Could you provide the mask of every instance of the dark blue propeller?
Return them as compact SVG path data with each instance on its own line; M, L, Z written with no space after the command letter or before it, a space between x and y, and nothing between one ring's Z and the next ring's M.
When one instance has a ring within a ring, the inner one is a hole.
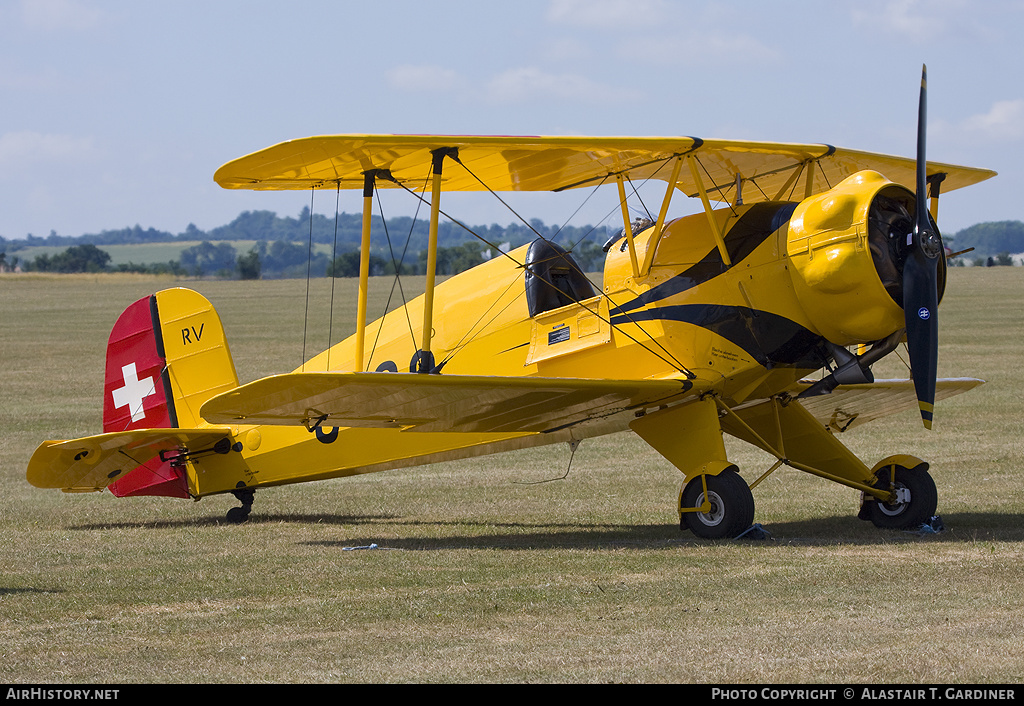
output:
M908 247L903 269L903 306L905 314L908 347L913 380L923 422L927 429L932 427L937 371L938 333L937 308L938 304L940 263L944 257L944 247L939 233L927 208L926 121L926 102L927 82L926 67L923 66L919 104L916 168L916 210L914 228L908 236Z

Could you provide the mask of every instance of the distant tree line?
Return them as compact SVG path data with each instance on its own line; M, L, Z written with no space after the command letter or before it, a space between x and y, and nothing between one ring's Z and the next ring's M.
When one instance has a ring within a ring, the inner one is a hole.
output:
M26 247L41 246L72 246L86 244L99 245L180 242L230 242L239 240L294 243L337 244L339 253L357 249L361 240L361 214L338 213L336 221L333 215L314 214L311 218L308 206L296 218L282 217L271 211L245 211L229 224L205 231L190 223L184 232L176 234L138 226L75 236L60 235L53 231L45 238L29 234L23 239L8 239L0 236L0 251L11 253ZM514 245L530 242L537 234L563 242L576 242L588 237L599 239L606 232L604 227L549 226L534 218L527 224L521 223L466 226L442 219L438 227L438 244L443 248L471 241L496 243L510 242ZM371 233L375 245L389 241L394 252L417 253L427 247L429 225L425 219L404 216L389 218L386 222L376 215L371 218Z
M336 218L310 214L307 206L297 218L281 217L270 211L245 211L227 225L203 232L192 223L180 234L136 227L72 237L52 233L44 239L29 235L25 240L10 240L0 237L0 271L19 265L23 270L46 272L137 272L180 276L238 278L352 277L358 274L362 215L341 213ZM570 248L584 271L601 271L605 255L601 247L613 229L588 226L555 228L535 218L527 224L464 226L449 221L439 224L437 262L438 274L455 274L542 236ZM425 273L428 223L400 216L385 222L375 215L371 222L374 248L369 257L371 275ZM975 248L970 254L950 260L952 265L1013 265L1011 254L1024 253L1024 223L1018 220L977 224L945 238L954 251ZM151 243L163 242L198 242L182 250L179 259L161 263L111 265L110 256L99 245ZM65 251L28 260L14 255L22 248L39 245L68 246ZM232 242L256 240L256 245L241 253ZM323 245L330 245L335 256L325 254Z
M959 252L973 247L973 251L966 253L964 257L968 259L976 266L1006 266L1014 264L1012 255L1024 253L1024 221L1001 221L980 223L960 231L953 237L953 249ZM965 264L962 258L956 258L954 262L959 265Z
M281 217L270 211L245 211L229 224L205 232L191 223L181 234L136 227L78 236L64 236L52 231L46 239L30 235L24 240L0 240L0 266L20 264L23 270L46 272L137 272L185 276L254 279L334 276L349 277L358 275L362 215L341 213L336 218L313 214L305 207L297 218ZM438 273L455 274L500 254L500 249L514 248L541 236L569 247L576 245L574 252L584 270L602 269L604 254L592 240L606 240L609 231L604 227L552 227L535 218L527 224L468 226L443 220L438 229ZM427 221L400 216L384 222L378 215L371 219L371 236L375 246L370 258L370 270L373 275L394 274L421 274L426 271ZM110 265L110 256L98 246L109 245L199 241L181 251L180 258L171 262ZM20 260L13 254L29 246L69 246L63 253ZM257 241L255 246L241 254L232 243L239 241ZM323 245L330 245L336 257L324 253Z

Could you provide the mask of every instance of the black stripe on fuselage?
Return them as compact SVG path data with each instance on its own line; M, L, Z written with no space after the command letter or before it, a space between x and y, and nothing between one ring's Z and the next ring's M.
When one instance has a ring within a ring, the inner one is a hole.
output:
M718 304L688 304L658 307L612 318L612 325L623 325L639 321L667 320L687 323L707 329L740 347L765 368L788 367L816 369L825 365L829 356L823 338L785 317L769 312L742 307Z
M796 207L795 203L766 202L754 204L736 221L724 239L732 265L726 266L718 248L714 248L697 263L663 283L652 288L630 301L611 309L610 314L615 315L635 310L695 287L724 273L747 257L773 233L786 224Z

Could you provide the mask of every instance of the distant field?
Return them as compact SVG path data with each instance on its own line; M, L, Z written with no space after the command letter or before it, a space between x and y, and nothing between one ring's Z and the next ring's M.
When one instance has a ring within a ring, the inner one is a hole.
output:
M176 242L111 245L100 245L96 247L109 253L111 257L111 265L116 266L123 264L145 264L162 263L179 260L183 250L198 244L202 241L174 241ZM9 253L8 260L16 256L22 261L31 261L42 254L53 255L67 250L67 246L33 246ZM255 246L257 241L226 241L241 255L246 253ZM314 244L314 251L330 254L332 246L323 244Z
M112 245L98 245L97 247L109 253L111 257L111 265L134 264L138 265L160 263L179 260L182 250L198 245L202 241L183 241L179 242ZM9 260L15 257L22 261L31 261L43 254L51 256L66 250L68 246L33 246L8 253ZM257 244L255 240L241 240L239 241L226 241L241 255L246 253ZM314 252L330 255L332 251L332 245L314 242ZM962 256L965 266L969 267L973 266L973 260L970 255ZM1013 255L1015 265L1024 263L1024 254Z
M772 541L702 541L679 531L674 510L680 475L634 435L622 434L582 443L567 472L570 451L562 446L258 492L249 523L229 526L222 519L235 500L221 496L192 501L151 498L117 500L108 494L69 495L34 489L24 480L27 461L39 441L96 433L100 429L104 350L112 321L134 299L179 282L140 276L0 276L0 430L0 478L5 492L0 521L0 683L411 682L1018 683L1024 673L1020 637L1024 630L1024 376L1023 268L953 269L941 313L939 375L982 377L986 386L938 405L934 432L925 432L914 412L867 425L843 440L869 463L894 452L914 453L931 461L946 531L936 535L881 531L856 519L857 492L790 470L780 469L754 491L758 522L773 534ZM297 367L305 333L312 348L326 343L329 280L312 281L310 327L304 327L305 281L188 281L218 307L243 382ZM337 280L334 339L354 326L354 282ZM729 452L749 482L768 467L765 456L732 443ZM392 280L373 278L371 310L380 312ZM886 359L876 370L879 377L906 374L904 364Z

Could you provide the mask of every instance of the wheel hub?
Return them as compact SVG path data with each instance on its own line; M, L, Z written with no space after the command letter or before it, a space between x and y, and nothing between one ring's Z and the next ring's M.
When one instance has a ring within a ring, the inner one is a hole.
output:
M711 506L707 513L697 512L696 514L703 524L710 526L717 526L725 519L725 509L721 497L715 491L710 491L707 495L707 501ZM702 492L697 499L697 507L703 506L705 500L705 496Z
M911 496L910 489L898 481L893 489L893 500L888 503L878 502L879 510L884 514L891 517L896 516L904 512L911 502Z

